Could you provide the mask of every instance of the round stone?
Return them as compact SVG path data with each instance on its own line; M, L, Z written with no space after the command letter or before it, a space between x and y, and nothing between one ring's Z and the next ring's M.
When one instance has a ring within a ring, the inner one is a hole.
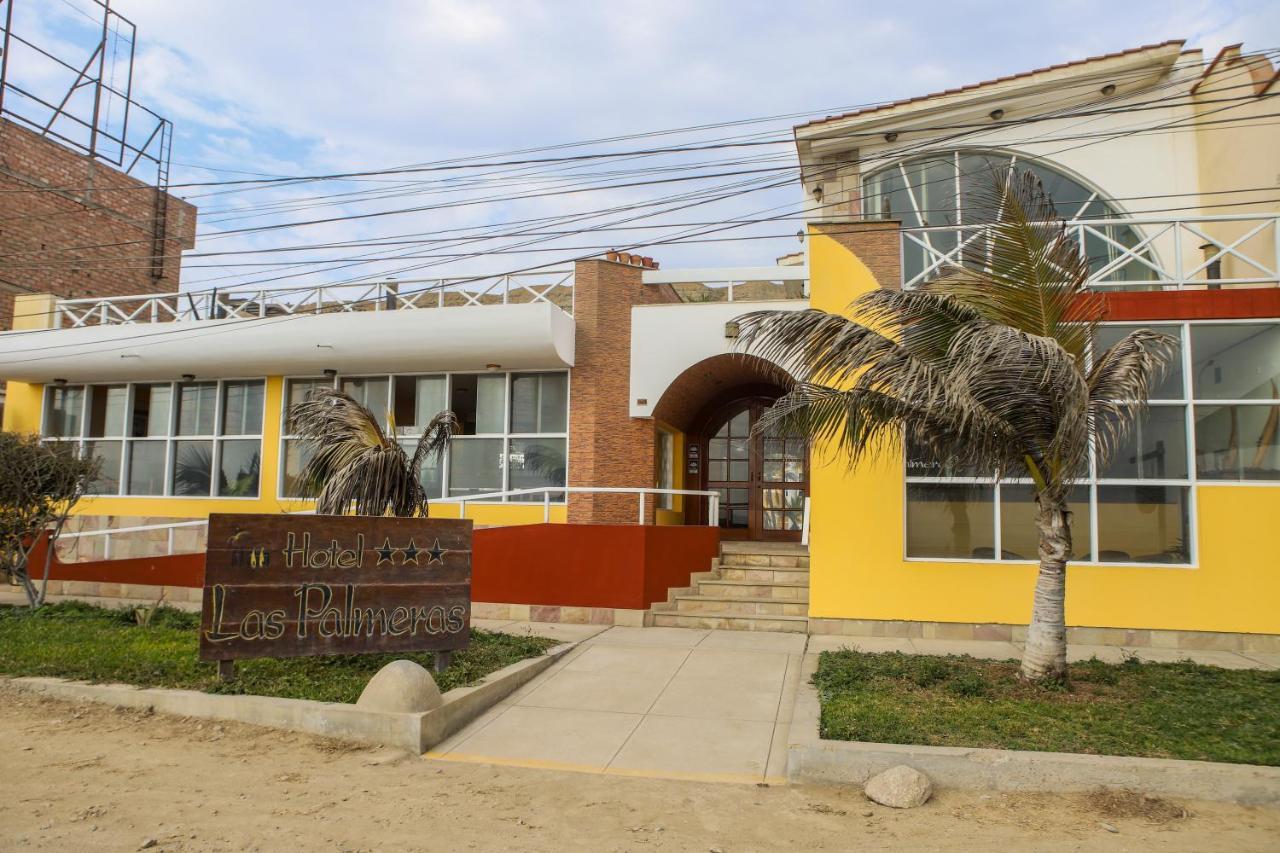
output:
M932 793L931 781L926 775L906 765L898 765L871 777L864 786L864 793L871 800L882 805L897 808L910 808L922 805L929 799Z
M415 713L433 710L442 704L442 696L430 672L419 664L406 660L396 660L386 665L371 678L356 703L357 707L377 711L400 713Z

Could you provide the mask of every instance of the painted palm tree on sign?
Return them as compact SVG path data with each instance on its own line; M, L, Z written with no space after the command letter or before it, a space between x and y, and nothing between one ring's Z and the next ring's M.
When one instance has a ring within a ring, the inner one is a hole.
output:
M1173 340L1149 330L1135 330L1105 352L1089 353L1104 302L1085 287L1091 268L1076 242L1067 235L1038 179L1028 172L994 176L986 209L999 212L993 224L966 248L960 268L913 291L876 290L859 297L851 307L853 319L812 309L799 312L759 311L740 317L739 348L784 364L803 378L765 414L758 427L799 432L839 449L851 465L878 451L900 448L904 439L951 465L993 472L994 478L1025 477L1034 482L1040 565L1021 673L1029 680L1064 680L1066 673L1065 580L1072 539L1067 497L1075 480L1087 471L1090 445L1104 466L1145 406L1148 387L1171 355Z
M411 457L396 440L393 420L385 431L374 414L342 391L323 389L311 392L305 400L292 406L289 412L292 428L309 455L302 477L316 492L318 514L394 515L399 517L426 516L429 497L421 484L420 471L427 460L440 458L458 424L453 412L441 411L428 422Z

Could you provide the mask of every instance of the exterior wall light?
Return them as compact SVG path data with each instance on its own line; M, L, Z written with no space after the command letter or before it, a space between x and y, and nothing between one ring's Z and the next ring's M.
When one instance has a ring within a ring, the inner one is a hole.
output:
M740 333L740 327L738 322L734 321L730 321L725 323L724 333L726 340L733 340L738 338Z
M1109 96L1114 94L1116 90L1116 85L1112 83L1108 83L1101 88L1101 94L1105 96Z
M899 133L895 131L891 131L884 134L884 140L891 143L897 140L899 136Z
M499 370L501 367L501 365L497 363L487 363L485 366L486 370L491 372Z
M997 121L1003 118L1005 112L1002 108L998 108L993 110L989 113L989 117L993 120Z
M329 369L324 369L322 372L325 378L332 380L337 377L337 371L331 368Z
M195 374L185 373L187 374L182 374L181 379L184 382L188 383L194 381L195 377Z
M52 381L54 385L60 387L67 385L67 380L64 378L56 378Z

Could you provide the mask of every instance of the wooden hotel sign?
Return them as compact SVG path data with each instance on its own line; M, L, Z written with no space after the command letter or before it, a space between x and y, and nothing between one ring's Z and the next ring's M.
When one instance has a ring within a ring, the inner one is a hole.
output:
M258 514L212 514L209 520L199 655L202 660L229 661L246 658L417 651L450 651L465 648L470 638L471 556L471 520L376 517Z

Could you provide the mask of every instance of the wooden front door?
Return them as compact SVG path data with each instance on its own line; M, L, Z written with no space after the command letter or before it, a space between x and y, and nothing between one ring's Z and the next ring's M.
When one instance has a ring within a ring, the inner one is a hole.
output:
M753 435L754 423L768 405L768 401L750 400L731 406L713 425L706 443L704 488L718 491L720 498L719 521L723 538L798 541L801 534L804 500L808 493L808 444L802 437Z

